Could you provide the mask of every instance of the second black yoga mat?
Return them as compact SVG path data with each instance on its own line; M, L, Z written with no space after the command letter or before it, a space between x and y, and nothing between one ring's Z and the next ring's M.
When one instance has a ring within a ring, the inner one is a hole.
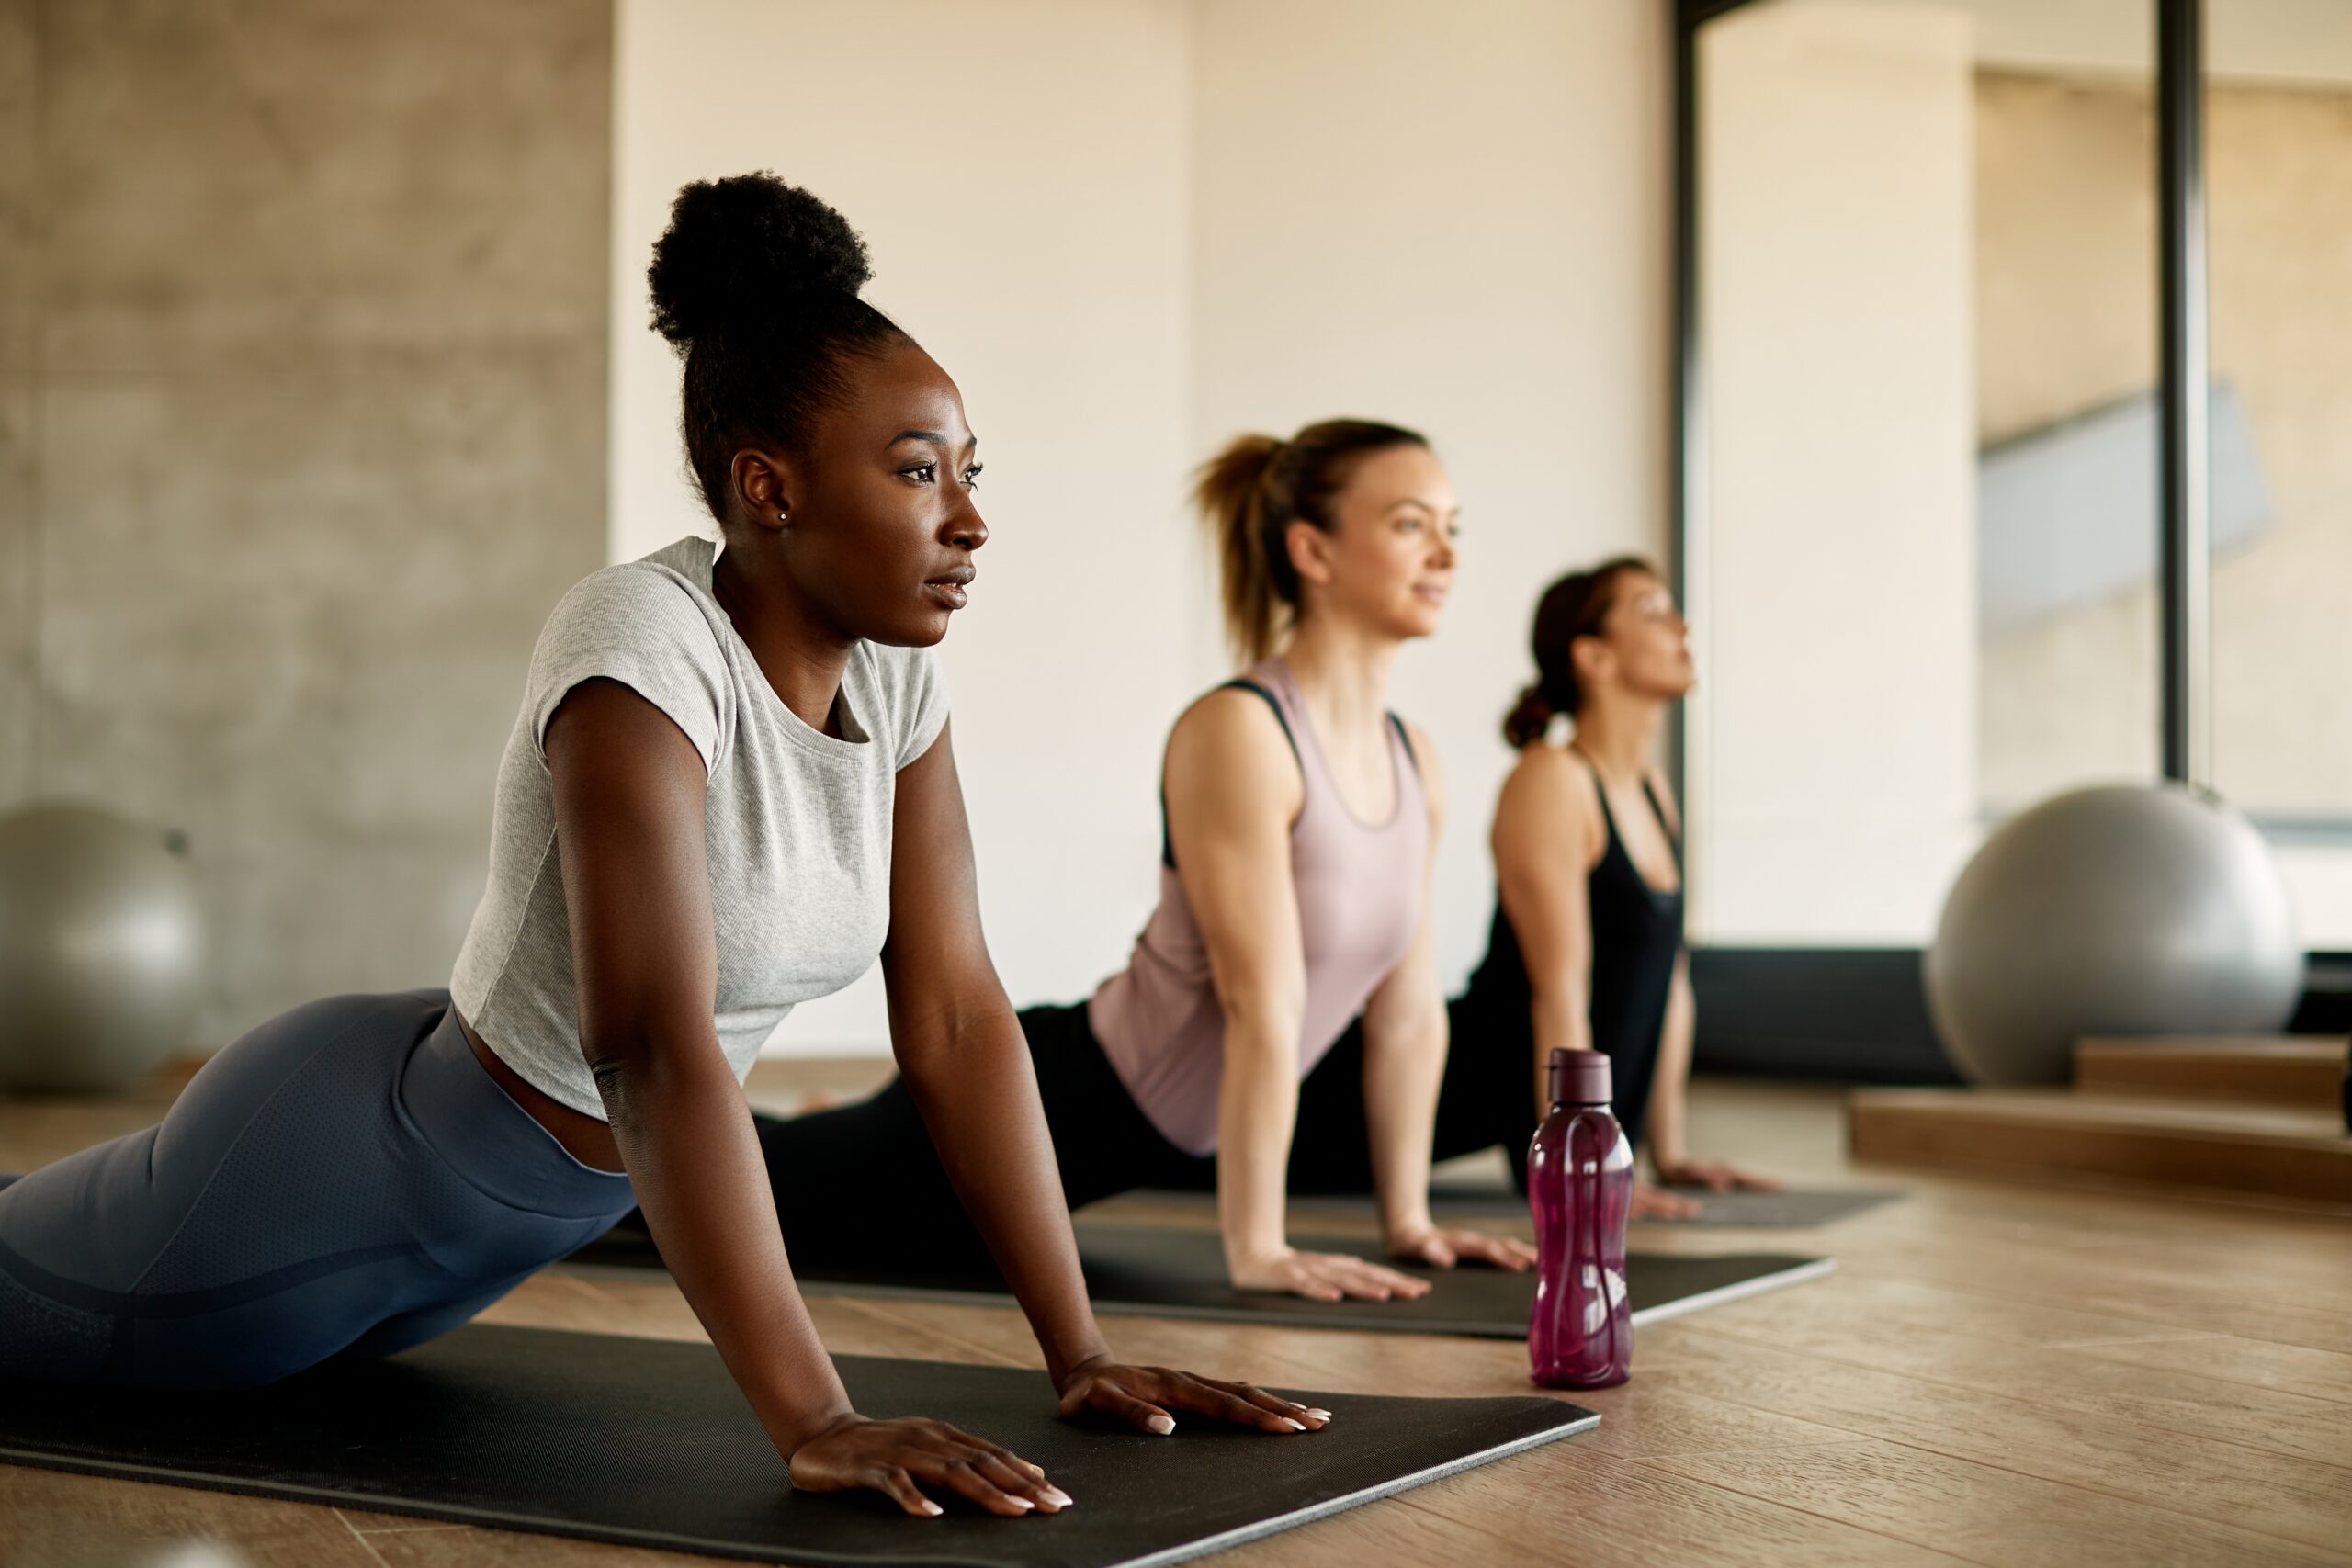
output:
M1639 1224L1701 1227L1812 1228L1839 1221L1900 1199L1902 1193L1882 1190L1801 1190L1715 1193L1686 1187L1667 1190L1697 1201L1700 1213L1686 1219L1650 1219ZM1436 1216L1526 1218L1528 1200L1503 1182L1464 1182L1431 1185L1430 1208ZM1288 1201L1296 1213L1371 1216L1377 1213L1372 1198L1342 1195L1293 1195ZM1197 1203L1213 1213L1214 1196L1205 1193L1148 1193L1151 1200Z
M1041 1466L1079 1505L1057 1516L1002 1520L957 1503L940 1519L913 1519L876 1495L800 1495L709 1346L476 1325L390 1360L334 1363L267 1389L240 1394L167 1394L0 1382L0 1461L734 1558L868 1568L1144 1568L1223 1549L1587 1429L1600 1417L1572 1404L1535 1396L1441 1400L1312 1393L1336 1418L1323 1434L1274 1437L1185 1421L1170 1438L1059 1422L1043 1374L1010 1369L857 1357L837 1359L854 1404L869 1415L926 1414L1000 1442Z
M1080 1224L1077 1231L1091 1298L1099 1312L1365 1330L1524 1339L1532 1303L1533 1275L1484 1268L1409 1270L1433 1281L1430 1294L1412 1301L1319 1303L1284 1294L1239 1292L1227 1283L1222 1243L1214 1230ZM1776 1253L1705 1257L1641 1254L1628 1258L1628 1285L1636 1325L1825 1274L1834 1267L1830 1260ZM992 1269L941 1271L910 1258L899 1269L842 1270L812 1261L796 1264L797 1279L811 1293L873 1295L1011 1304L1010 1293ZM617 1232L571 1257L572 1265L660 1269L660 1257L640 1233ZM1292 1245L1306 1250L1354 1252L1378 1260L1383 1255L1359 1240L1298 1235Z

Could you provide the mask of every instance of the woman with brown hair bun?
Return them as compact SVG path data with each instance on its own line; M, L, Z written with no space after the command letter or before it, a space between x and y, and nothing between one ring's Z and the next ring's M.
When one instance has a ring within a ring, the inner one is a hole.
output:
M1498 1063L1517 1060L1521 1107L1540 1121L1546 1094L1544 1067L1553 1048L1600 1050L1611 1057L1618 1116L1637 1145L1645 1142L1659 1183L1719 1190L1776 1185L1725 1163L1691 1157L1684 1135L1684 1100L1696 1017L1682 936L1680 825L1665 776L1652 759L1668 708L1696 684L1686 625L1659 573L1640 558L1620 558L1556 581L1539 602L1531 639L1539 671L1503 726L1521 755L1498 799L1492 837L1499 894L1487 953L1460 1006ZM1636 1194L1636 1216L1688 1213L1689 1200L1652 1191ZM1566 716L1574 728L1564 745L1547 741L1554 718Z
M1160 898L1125 968L1081 1005L1032 1008L1022 1015L1069 1207L1135 1188L1214 1184L1233 1284L1327 1300L1419 1296L1426 1281L1351 1256L1296 1251L1284 1235L1285 1167L1318 1153L1293 1136L1300 1082L1355 1019L1361 1072L1350 1143L1377 1187L1388 1247L1396 1258L1443 1266L1466 1258L1524 1269L1533 1257L1523 1242L1435 1227L1426 1200L1432 1122L1446 1050L1447 1014L1436 976L1427 889L1444 789L1428 739L1385 709L1389 671L1405 643L1436 631L1454 566L1455 502L1444 470L1419 434L1393 425L1341 419L1307 426L1289 439L1241 437L1203 468L1195 497L1220 546L1227 627L1246 674L1197 700L1176 722L1166 751ZM762 1144L794 1253L881 1266L908 1249L971 1251L973 1240L904 1085L894 1082L866 1102L787 1121L762 1120ZM893 1173L887 1185L845 1193L828 1178L854 1163Z
M1499 890L1487 956L1450 1010L1453 1039L1432 1144L1438 1159L1503 1146L1522 1185L1527 1145L1547 1106L1546 1065L1553 1049L1600 1050L1611 1057L1616 1114L1636 1145L1645 1139L1660 1183L1720 1190L1777 1185L1722 1162L1691 1158L1685 1140L1683 1110L1695 1015L1683 942L1679 823L1666 780L1652 760L1667 710L1696 683L1686 627L1665 581L1645 561L1624 556L1558 579L1539 600L1531 639L1539 674L1504 720L1504 736L1521 753L1500 793L1491 838ZM1317 1167L1294 1167L1294 1190L1363 1190L1370 1173L1340 1148L1355 1122L1351 1041L1342 1043L1302 1091L1301 1137L1330 1151ZM1697 1208L1690 1199L1645 1185L1635 1190L1635 1218L1685 1217ZM1555 719L1574 722L1565 745L1548 740Z

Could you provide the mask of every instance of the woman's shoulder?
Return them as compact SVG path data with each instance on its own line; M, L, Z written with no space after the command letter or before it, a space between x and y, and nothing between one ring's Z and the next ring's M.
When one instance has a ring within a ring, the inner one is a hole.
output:
M858 644L844 676L853 707L874 711L881 729L892 740L897 766L905 766L927 751L945 723L948 708L945 681L935 648L896 646L866 642Z
M1222 683L1197 697L1180 713L1170 731L1170 750L1204 750L1219 754L1259 755L1291 761L1295 756L1295 739L1289 731L1289 720L1262 683L1248 675Z
M1259 692L1244 685L1221 685L1195 699L1175 720L1167 743L1164 784L1171 800L1222 802L1221 808L1250 813L1261 806L1291 817L1299 809L1305 785L1300 758L1282 711Z
M708 594L688 577L652 558L608 566L580 579L557 603L541 632L537 651L540 661L580 650L618 647L662 650L715 671L726 663L719 636L706 603Z
M550 617L550 625L588 631L709 629L707 570L697 583L689 560L675 558L682 547L704 541L682 540L678 544L639 559L608 565L581 579L561 597Z
M1567 748L1539 739L1525 744L1506 777L1498 807L1498 825L1507 818L1555 819L1565 815L1580 823L1589 815L1597 816L1600 800L1597 784L1589 768Z

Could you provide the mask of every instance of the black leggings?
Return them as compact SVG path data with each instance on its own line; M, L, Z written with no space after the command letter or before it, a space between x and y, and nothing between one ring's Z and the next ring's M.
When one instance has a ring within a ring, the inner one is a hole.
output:
M986 1250L947 1179L909 1089L897 1078L857 1104L796 1117L754 1116L788 1253L797 1261L839 1266L927 1259L971 1266L986 1261ZM1137 1189L1215 1190L1216 1159L1189 1155L1168 1142L1136 1106L1094 1038L1083 1004L1034 1008L1020 1013L1069 1209ZM1374 1178L1362 1093L1363 1045L1360 1026L1352 1025L1303 1084L1289 1168L1289 1190L1299 1194L1370 1192ZM1441 1096L1432 1156L1442 1160L1502 1144L1518 1168L1533 1128L1527 1115L1526 1050L1464 1034L1467 1021L1455 1003L1456 1039Z
M1482 1025L1466 998L1449 1002L1450 1046L1432 1131L1433 1163L1502 1146L1523 1191L1525 1155L1534 1131L1528 1078L1532 1045L1525 1043L1525 1032L1497 1032ZM1363 1095L1363 1042L1360 1019L1352 1022L1301 1085L1287 1175L1288 1190L1295 1195L1370 1194L1375 1186ZM1183 1174L1187 1189L1214 1190L1215 1161L1208 1158Z
M897 1077L859 1103L795 1117L753 1116L788 1253L797 1261L834 1265L910 1259L976 1265L987 1259L986 1250L944 1172L904 1078ZM1192 1172L1201 1168L1214 1186L1215 1159L1191 1156L1169 1143L1136 1105L1092 1035L1085 1004L1031 1008L1020 1014L1069 1209L1136 1188L1197 1185Z

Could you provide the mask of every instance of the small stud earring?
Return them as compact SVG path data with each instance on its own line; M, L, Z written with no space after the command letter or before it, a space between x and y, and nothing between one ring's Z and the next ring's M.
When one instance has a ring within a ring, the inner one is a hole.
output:
M788 515L784 510L779 510L778 516L779 522L785 522L788 521Z

